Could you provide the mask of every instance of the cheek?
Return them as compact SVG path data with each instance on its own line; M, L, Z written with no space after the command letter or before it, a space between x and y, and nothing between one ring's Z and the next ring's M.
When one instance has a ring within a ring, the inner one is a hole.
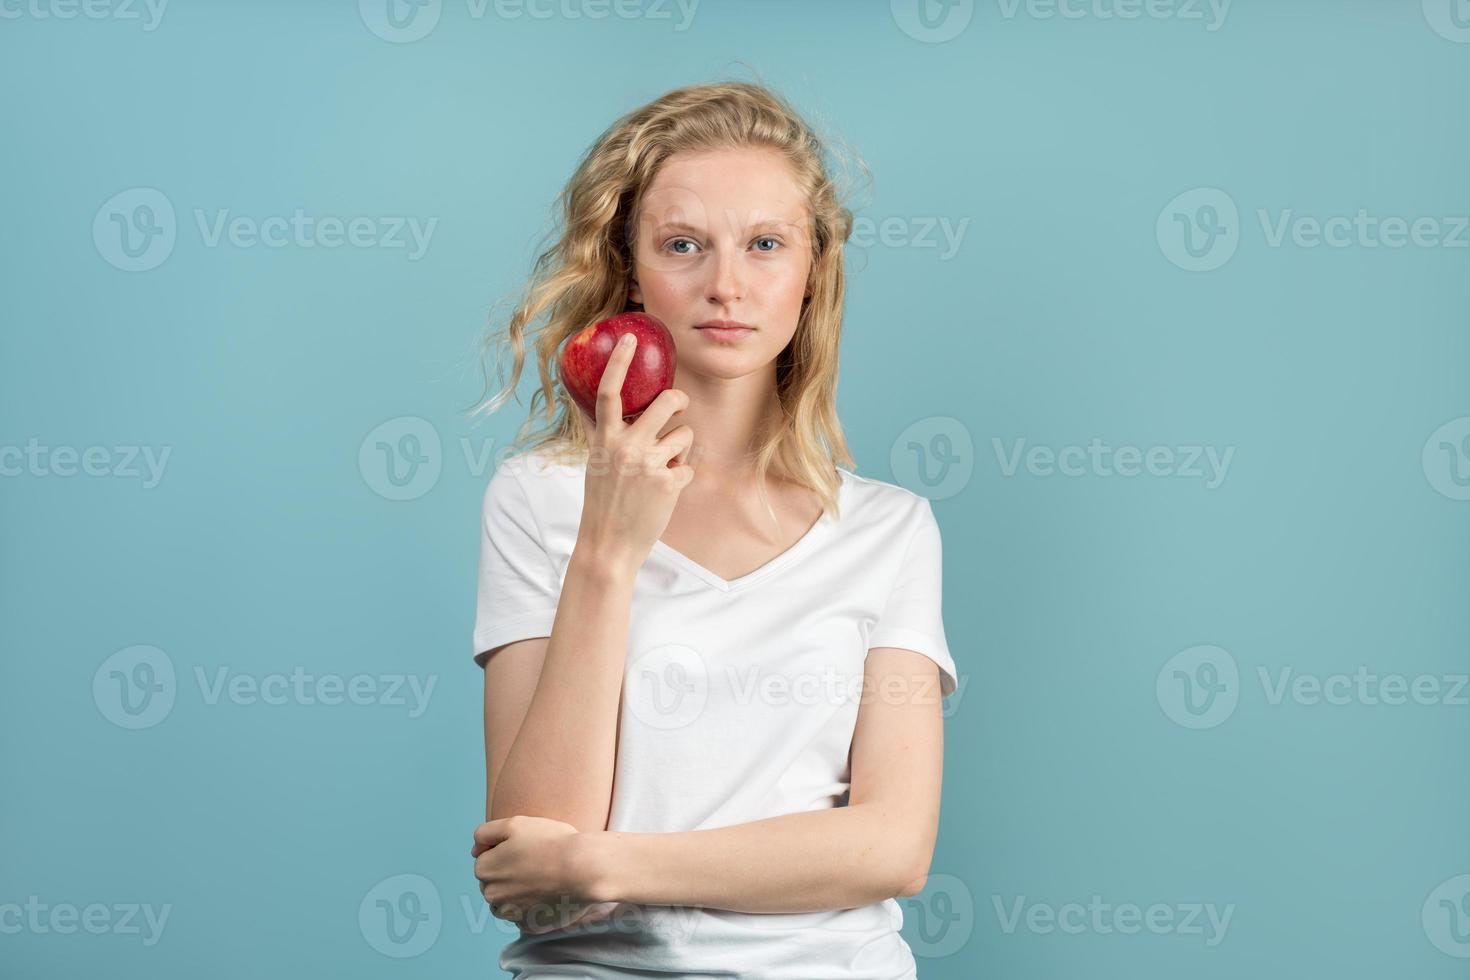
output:
M651 301L651 305L660 305L660 301L680 301L700 293L703 287L697 275L687 268L681 269L674 267L665 268L655 265L639 267L639 282L645 295L645 302Z
M776 300L782 311L792 319L793 323L802 311L808 280L807 274L803 268L793 271L782 280L778 293L779 298Z
M795 302L799 304L805 293L811 270L811 261L808 255L803 254L799 259L795 258L784 266L782 270L783 296L787 298L794 298Z

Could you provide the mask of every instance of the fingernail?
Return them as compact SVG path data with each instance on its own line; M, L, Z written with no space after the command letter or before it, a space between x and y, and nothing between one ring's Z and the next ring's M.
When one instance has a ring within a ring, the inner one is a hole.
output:
M635 337L632 333L622 335L619 341L619 344L624 347L630 347L634 343Z

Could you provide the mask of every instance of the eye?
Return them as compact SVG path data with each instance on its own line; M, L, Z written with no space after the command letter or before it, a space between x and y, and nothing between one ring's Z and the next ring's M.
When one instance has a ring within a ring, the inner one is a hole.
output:
M764 236L756 240L758 242L771 242L780 247L783 243L777 238L770 236ZM770 249L757 249L760 251L764 251L768 252L776 250L774 247Z
M685 238L675 238L664 244L664 250L672 252L678 255L687 255L692 253L688 251L680 251L675 249L674 246L680 243L695 244L691 239Z

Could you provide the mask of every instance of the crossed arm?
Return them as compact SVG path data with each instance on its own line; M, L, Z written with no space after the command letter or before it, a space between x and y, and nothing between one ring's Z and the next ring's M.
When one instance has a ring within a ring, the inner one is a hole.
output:
M790 913L859 907L899 895L917 894L924 885L938 829L943 759L943 722L937 665L919 653L897 648L873 648L866 657L864 686L851 748L848 806L779 816L722 828L674 833L632 833L597 830L582 833L578 874L591 901L708 907L747 912Z

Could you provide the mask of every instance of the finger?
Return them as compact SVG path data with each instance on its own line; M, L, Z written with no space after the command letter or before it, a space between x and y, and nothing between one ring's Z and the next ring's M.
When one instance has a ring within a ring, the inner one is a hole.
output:
M594 438L595 434L594 429L595 423L589 414L579 406L575 406L575 414L578 416L583 433L586 440L589 445L594 444Z
M509 835L509 830L507 824L510 817L484 822L476 828L473 835L476 844L489 848L505 840Z
M658 460L668 466L673 462L679 464L684 464L685 457L693 443L693 431L688 425L681 425L662 437L655 445L652 451Z
M588 904L568 925L574 924L584 926L593 925L606 920L610 917L619 903L615 902L603 902Z
M651 438L657 436L674 414L688 407L689 399L687 393L679 389L669 388L659 393L639 417L630 426L630 434L640 438L645 432Z
M491 894L491 886L486 885L481 888L483 897L492 915L497 918L514 921L519 917L518 908L513 904L507 901L492 899Z
M636 347L636 335L624 334L634 339L626 343L620 342L616 345L600 379L596 401L597 415L596 423L600 427L604 426L619 427L623 425L622 387Z

